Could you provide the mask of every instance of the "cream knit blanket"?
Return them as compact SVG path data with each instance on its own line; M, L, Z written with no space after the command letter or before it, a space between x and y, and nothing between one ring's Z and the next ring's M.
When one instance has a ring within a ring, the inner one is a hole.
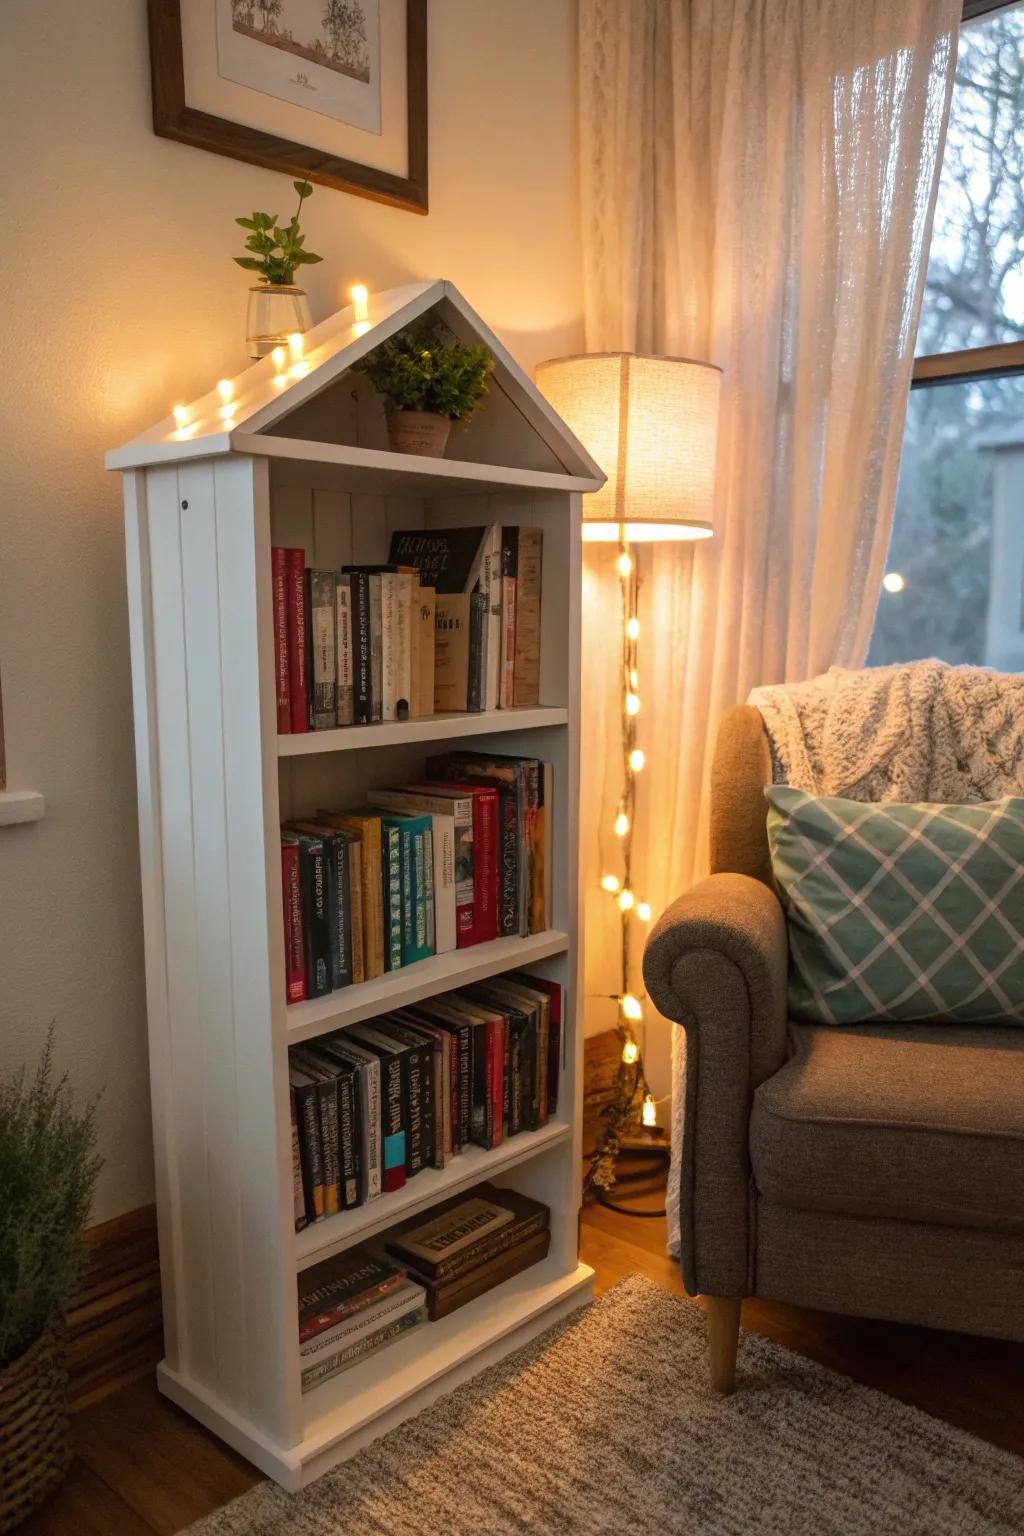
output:
M832 667L826 674L798 684L754 688L747 701L761 711L772 746L777 780L814 794L839 796L863 802L882 801L968 803L1024 794L1024 674L1000 674L983 668L956 666L930 660L858 671Z

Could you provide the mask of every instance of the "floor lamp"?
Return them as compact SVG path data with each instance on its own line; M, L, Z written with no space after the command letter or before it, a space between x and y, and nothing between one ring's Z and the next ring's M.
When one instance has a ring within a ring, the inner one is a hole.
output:
M617 543L622 622L620 697L621 713L622 778L612 824L620 851L620 871L603 874L600 884L604 897L617 903L621 929L620 988L614 996L621 1053L612 1097L602 1108L603 1128L588 1169L587 1182L608 1205L620 1151L667 1151L667 1139L657 1123L656 1105L645 1074L641 1037L645 1001L641 986L634 984L633 928L651 921L651 908L636 889L633 840L638 778L645 766L645 752L639 741L641 718L639 581L635 545L657 541L694 540L711 536L721 371L713 365L684 359L604 352L553 359L537 366L537 386L603 469L608 479L600 491L583 497L583 541Z

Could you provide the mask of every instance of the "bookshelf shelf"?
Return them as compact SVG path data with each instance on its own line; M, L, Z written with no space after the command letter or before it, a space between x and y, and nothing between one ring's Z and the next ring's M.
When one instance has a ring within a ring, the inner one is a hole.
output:
M521 1132L490 1151L474 1147L454 1156L446 1168L422 1170L400 1190L384 1196L370 1204L311 1225L295 1236L296 1267L301 1270L341 1250L375 1235L416 1213L483 1180L489 1180L571 1138L572 1126L563 1122L552 1122L538 1130Z
M570 943L567 933L550 930L524 938L503 938L432 957L349 988L336 991L321 998L289 1005L286 1010L288 1043L293 1044L398 1007L407 1006L439 992L466 985L514 967L522 967L567 951Z
M493 335L450 284L432 281L373 296L369 332L344 310L307 334L302 372L281 382L268 358L232 381L237 409L226 432L216 390L185 408L190 425L181 432L170 417L107 458L123 471L154 1140L166 1356L157 1373L161 1390L284 1486L294 1491L591 1296L593 1274L578 1262L582 1072L579 856L580 493L599 484L600 472ZM422 775L426 743L475 739L499 752L542 759L550 830L548 931L445 953L317 1000L286 1006L280 824L330 806L364 805L376 789ZM271 548L302 546L308 566L384 563L393 530L477 528L483 523L542 529L539 697L559 705L436 717L278 737ZM421 1170L403 1189L295 1233L289 1047L405 1004L520 966L562 986L562 1056L557 1117L543 1129L455 1155L444 1169ZM487 1178L514 1188L549 1208L548 1258L438 1322L426 1324L304 1396L300 1389L297 1272ZM487 344L496 360L488 400L459 441L464 460L423 460L385 452L354 415L350 368L376 342L431 312L463 339Z
M278 756L285 758L441 740L453 740L500 732L541 729L568 723L568 710L561 708L541 706L470 713L459 712L443 713L417 719L346 727L337 729L278 736Z

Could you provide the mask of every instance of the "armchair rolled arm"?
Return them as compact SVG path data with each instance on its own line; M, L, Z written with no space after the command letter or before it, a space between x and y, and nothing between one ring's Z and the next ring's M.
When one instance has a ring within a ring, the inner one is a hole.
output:
M643 955L646 988L659 1011L686 1031L686 1078L680 1187L683 1278L688 1291L727 1296L747 1295L751 1281L749 1119L754 1089L781 1066L786 1054L786 988L788 953L784 916L778 899L766 885L748 876L723 873L710 876L669 906L651 933Z

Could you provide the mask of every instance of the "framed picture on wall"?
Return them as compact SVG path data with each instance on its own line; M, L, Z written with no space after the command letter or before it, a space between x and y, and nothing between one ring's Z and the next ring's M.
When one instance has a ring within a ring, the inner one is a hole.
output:
M421 213L428 212L427 147L427 0L148 0L154 129L157 135Z

